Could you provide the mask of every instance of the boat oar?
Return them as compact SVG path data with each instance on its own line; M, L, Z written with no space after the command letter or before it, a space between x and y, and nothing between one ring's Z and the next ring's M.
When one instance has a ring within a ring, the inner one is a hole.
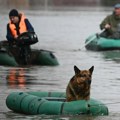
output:
M99 39L100 38L100 34L105 30L103 29L100 33L96 33L94 37L93 35L93 38L92 38L85 43L86 44L79 49L81 50L87 45L91 42L95 40L96 38Z

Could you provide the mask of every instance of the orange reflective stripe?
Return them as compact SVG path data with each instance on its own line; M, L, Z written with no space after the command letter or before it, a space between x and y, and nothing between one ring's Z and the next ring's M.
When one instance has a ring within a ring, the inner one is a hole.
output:
M25 21L25 17L22 13L21 15L21 19L19 25L19 30L20 34L24 32L28 32L27 31L26 25L24 19ZM10 21L9 26L12 34L15 38L17 35L16 26L12 23Z

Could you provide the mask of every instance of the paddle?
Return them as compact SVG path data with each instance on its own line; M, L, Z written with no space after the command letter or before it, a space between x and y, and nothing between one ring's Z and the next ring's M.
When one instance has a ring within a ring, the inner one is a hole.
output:
M79 49L81 50L87 45L91 42L95 40L96 38L99 39L100 38L100 34L105 30L103 29L100 33L96 33L95 37L94 35L93 37L94 38L92 38L88 41L84 44L86 45L84 45Z

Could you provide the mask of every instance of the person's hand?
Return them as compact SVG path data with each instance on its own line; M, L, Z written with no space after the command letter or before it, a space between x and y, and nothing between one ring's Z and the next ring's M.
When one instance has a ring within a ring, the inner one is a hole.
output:
M17 39L18 37L18 35L17 35L13 38Z
M105 25L105 29L110 29L111 27L111 25L107 24Z

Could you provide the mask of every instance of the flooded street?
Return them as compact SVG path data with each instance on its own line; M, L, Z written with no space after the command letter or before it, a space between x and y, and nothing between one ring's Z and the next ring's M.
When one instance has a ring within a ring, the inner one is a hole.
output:
M36 33L39 39L39 43L32 45L32 48L43 49L48 50L53 52L57 58L60 64L59 66L34 66L16 67L0 66L0 120L31 120L43 119L56 120L78 120L82 119L87 120L119 120L120 116L120 73L120 51L112 51L98 52L88 51L84 48L84 44L85 40L88 36L97 32L100 33L99 26L100 23L106 15L110 14L112 9L105 11L102 10L105 8L95 8L93 9L87 8L83 10L73 11L36 11L32 10L28 11L23 11L30 21L34 27ZM74 68L73 70L74 65L78 66L81 69L88 69L94 65L95 69L94 69L92 82L91 93L91 98L99 100L108 106L109 112L109 116L97 116L99 117L91 116L57 116L35 115L26 115L15 113L7 108L5 101L7 96L12 92L17 91L56 91L65 92L66 87L69 81L74 74ZM1 40L4 40L6 35L6 25L8 21L7 10L0 13L1 17L2 15L2 20L0 24L1 28L0 33ZM16 74L15 78L10 79L12 72ZM22 76L19 75L20 71L22 71Z

